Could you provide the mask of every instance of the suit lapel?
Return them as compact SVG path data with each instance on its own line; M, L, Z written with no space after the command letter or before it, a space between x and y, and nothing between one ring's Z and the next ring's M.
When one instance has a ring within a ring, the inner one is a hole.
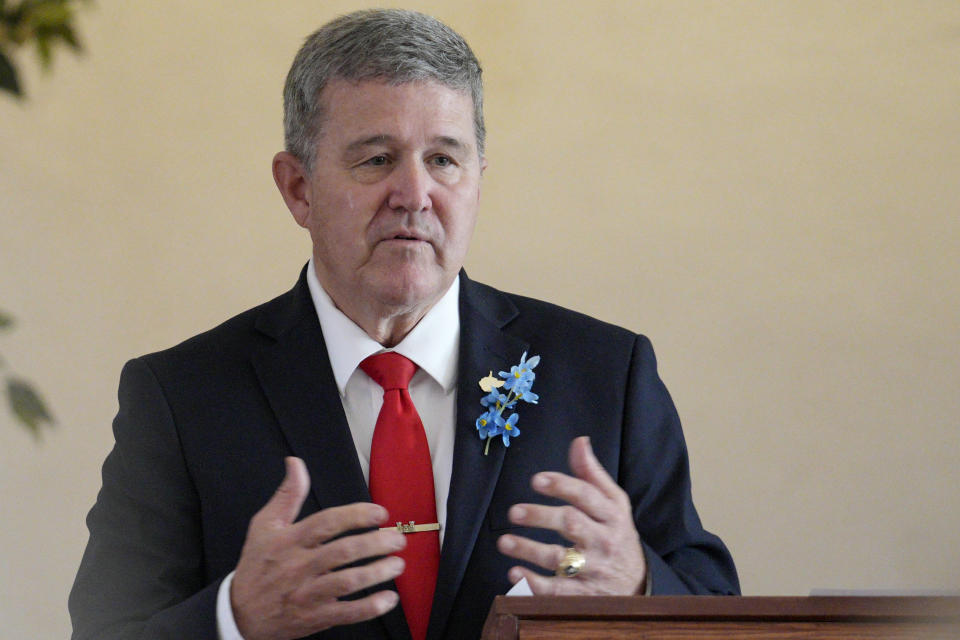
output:
M491 371L494 375L516 363L528 346L525 342L504 332L503 327L518 314L515 307L503 294L469 281L461 270L460 326L461 336L458 370L457 399L453 468L447 506L446 527L441 555L437 585L427 638L440 638L445 628L468 561L491 499L504 460L505 446L491 446L488 455L484 455L485 442L478 437L475 423L482 410L480 403L483 394L478 385L479 380Z
M304 459L311 477L311 491L321 509L353 502L371 501L336 386L319 322L303 274L293 290L267 307L257 321L257 329L275 340L253 356L253 364L266 396L293 454ZM479 402L483 394L476 383L485 375L508 369L528 347L527 343L502 331L503 327L518 314L514 305L502 294L471 281L461 272L460 320L461 332L458 372L454 456L443 545L428 638L441 638L498 478L506 448L492 445L487 456L483 452L485 442L478 437L475 422L482 409ZM379 619L390 636L398 640L409 639L409 632L400 606Z
M267 308L258 321L258 329L275 339L274 343L265 347L253 357L253 363L263 390L293 453L305 461L311 480L311 490L321 509L337 505L370 500L329 361L322 333L304 277L289 294L288 304Z
M369 494L336 385L322 332L303 272L295 288L266 309L257 322L257 329L276 340L253 356L253 366L273 412L294 455L304 460L311 478L311 492L321 509L356 502L372 502ZM377 620L367 623L367 629L383 624L388 635L396 640L409 640L410 635L400 606ZM359 595L367 595L374 590L366 590Z

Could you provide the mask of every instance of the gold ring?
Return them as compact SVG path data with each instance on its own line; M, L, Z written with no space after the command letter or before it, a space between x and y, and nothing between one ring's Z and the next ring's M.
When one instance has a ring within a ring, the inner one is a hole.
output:
M569 578L575 576L584 570L586 561L583 553L575 548L571 547L565 549L565 553L563 558L557 567L555 573L557 576Z

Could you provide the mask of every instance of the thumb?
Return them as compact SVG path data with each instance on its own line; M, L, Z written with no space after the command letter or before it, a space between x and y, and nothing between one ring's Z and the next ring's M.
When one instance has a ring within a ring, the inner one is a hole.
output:
M281 525L292 524L299 513L310 487L310 479L305 464L302 459L295 457L286 457L285 461L286 471L284 479L273 496L260 511L261 518L268 522Z

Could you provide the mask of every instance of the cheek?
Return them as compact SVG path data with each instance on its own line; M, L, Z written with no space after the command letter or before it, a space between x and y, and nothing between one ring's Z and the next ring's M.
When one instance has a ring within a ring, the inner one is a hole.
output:
M315 222L313 226L314 238L328 244L357 242L362 240L365 234L366 224L364 217L364 201L355 194L348 191L343 191L337 199L323 199L317 202L313 214Z
M443 247L448 259L462 260L467 251L473 232L475 217L462 213L461 217L444 221L443 226L444 239Z

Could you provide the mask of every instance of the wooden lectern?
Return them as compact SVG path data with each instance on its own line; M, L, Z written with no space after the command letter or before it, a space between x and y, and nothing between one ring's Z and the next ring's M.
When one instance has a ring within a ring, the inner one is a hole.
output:
M696 640L763 639L789 640L916 639L960 640L960 597L853 597L849 596L777 597L674 596L654 597L500 597L496 598L484 626L482 640L555 640L592 639Z

